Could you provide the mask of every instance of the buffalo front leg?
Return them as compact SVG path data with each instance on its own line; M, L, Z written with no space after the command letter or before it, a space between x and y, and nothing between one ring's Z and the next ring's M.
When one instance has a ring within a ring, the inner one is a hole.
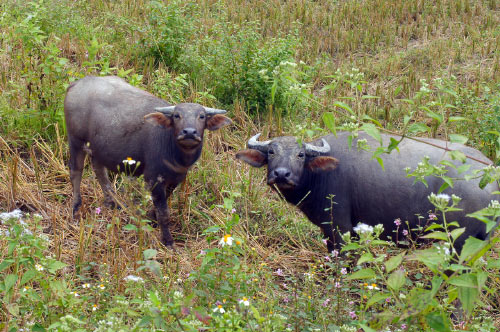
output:
M156 220L160 226L161 234L162 235L161 240L164 245L168 247L173 247L174 242L171 234L169 228L170 221L170 217L167 203L167 199L170 195L172 191L167 188L164 184L156 183L151 192L156 214Z
M74 219L79 219L80 215L80 209L82 202L80 188L85 158L86 153L83 148L84 141L82 141L70 138L69 141L70 157L69 161L70 177L73 189L73 204L72 209Z
M335 250L340 250L340 244L341 239L337 231L334 232L333 227L331 223L325 223L320 226L327 240L327 248L329 253L331 253Z

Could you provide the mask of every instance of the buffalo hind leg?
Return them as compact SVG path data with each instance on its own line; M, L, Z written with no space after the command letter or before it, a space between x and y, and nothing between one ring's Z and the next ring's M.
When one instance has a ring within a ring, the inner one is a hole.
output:
M103 192L104 196L104 202L106 206L113 208L117 206L117 205L112 196L114 192L111 184L109 180L106 168L93 158L92 160L92 165L98 181Z
M160 226L161 234L162 234L161 241L165 246L172 248L174 243L172 236L169 229L170 217L168 208L167 199L170 195L173 190L172 188L168 187L161 183L156 183L151 190L153 202L156 212L156 220Z
M72 138L69 138L69 142L70 156L69 161L70 175L70 179L72 184L73 190L73 207L72 205L74 219L79 219L80 215L80 209L82 202L80 188L86 153L83 148L84 142L80 140Z

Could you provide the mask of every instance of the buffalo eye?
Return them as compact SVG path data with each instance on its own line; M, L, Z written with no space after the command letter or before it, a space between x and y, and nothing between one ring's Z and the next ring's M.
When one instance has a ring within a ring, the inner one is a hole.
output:
M174 113L174 118L179 119L180 119L180 116L177 112L175 115Z
M205 114L200 114L199 118L201 119L205 119Z
M304 152L300 151L302 152L299 152L298 157L300 158L304 158L305 155Z
M269 155L273 155L274 154L274 150L273 149L269 149L268 152Z

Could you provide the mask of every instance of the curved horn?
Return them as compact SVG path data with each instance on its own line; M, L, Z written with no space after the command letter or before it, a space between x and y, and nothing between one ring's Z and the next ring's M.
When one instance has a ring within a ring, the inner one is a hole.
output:
M206 115L210 115L223 114L227 112L226 110L212 108L206 107L204 107L205 111L208 114Z
M173 113L175 106L167 106L165 107L157 107L156 106L155 111L163 113L167 115L169 115Z
M259 133L249 139L247 143L247 147L250 149L252 149L259 150L259 151L267 153L269 143L272 142L269 140L261 142L257 141L257 140L261 134L262 133Z
M331 149L329 144L328 143L325 139L322 139L323 146L321 147L306 143L304 143L305 149L306 154L309 156L319 156L319 155L328 153Z

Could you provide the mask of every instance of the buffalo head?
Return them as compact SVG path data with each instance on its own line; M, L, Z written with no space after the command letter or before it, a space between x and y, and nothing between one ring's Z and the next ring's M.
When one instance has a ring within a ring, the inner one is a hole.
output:
M278 137L268 141L261 142L257 140L260 134L258 134L249 139L247 145L249 149L238 152L236 158L240 159L254 167L261 167L266 164L268 165L268 173L267 182L270 186L275 185L281 190L285 190L292 189L300 185L303 174L306 169L312 172L334 170L338 164L338 160L328 155L330 151L330 147L326 140L322 139L322 146L318 146L308 143L299 144L296 138L292 137Z
M146 115L144 119L148 122L168 128L172 128L177 143L184 151L194 150L199 147L203 140L204 129L212 130L216 130L231 123L231 120L223 115L227 111L210 108L194 103L183 103L175 106L157 107L154 112Z

